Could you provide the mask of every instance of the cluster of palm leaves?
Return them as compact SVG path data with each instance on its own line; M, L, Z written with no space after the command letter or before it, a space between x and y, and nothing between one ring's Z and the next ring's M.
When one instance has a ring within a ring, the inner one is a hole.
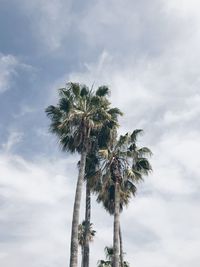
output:
M106 260L99 260L98 263L97 267L112 267L113 258L114 252L113 247L105 247L104 252L105 250ZM125 261L123 261L123 265L121 266L125 267L129 267L129 263Z
M101 86L95 91L82 84L76 83L67 83L65 88L59 89L59 103L55 106L51 105L45 110L51 121L50 126L50 131L57 135L62 150L67 151L72 153L76 152L80 154L80 160L77 165L79 170L76 188L72 221L70 260L70 267L78 267L78 246L81 245L82 257L82 267L89 267L89 256L90 254L89 245L95 234L91 222L91 193L97 194L97 201L103 204L104 208L114 217L113 232L113 254L109 261L112 267L126 267L127 263L123 259L123 253L120 222L120 213L127 204L132 196L135 196L136 190L136 183L151 171L151 166L147 158L152 153L147 147L137 148L137 137L143 130L134 130L131 134L127 133L117 139L118 117L122 112L117 108L112 108L108 98L110 92L107 86ZM79 216L82 190L84 181L86 185L85 219L81 225L79 222ZM111 266L103 264L102 266Z

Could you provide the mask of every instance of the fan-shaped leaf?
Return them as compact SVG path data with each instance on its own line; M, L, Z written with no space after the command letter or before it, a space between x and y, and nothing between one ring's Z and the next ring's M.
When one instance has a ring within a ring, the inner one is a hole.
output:
M108 87L106 86L101 86L97 89L96 94L98 96L103 97L109 95L110 92Z

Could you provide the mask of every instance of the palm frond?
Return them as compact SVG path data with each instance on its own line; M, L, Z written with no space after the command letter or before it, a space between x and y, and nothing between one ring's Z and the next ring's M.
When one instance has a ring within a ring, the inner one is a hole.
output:
M110 113L112 116L113 117L116 119L118 116L118 115L122 116L123 114L119 108L112 108L107 112Z
M137 170L141 172L145 172L147 175L152 169L152 168L149 162L146 158L139 158L135 165L136 169Z
M79 83L69 82L66 86L68 90L70 90L73 94L75 98L79 97L80 93L80 84Z
M88 96L89 92L89 88L87 86L83 85L80 92L80 95L82 98Z
M125 145L127 146L129 142L129 140L130 138L128 133L124 134L126 135L120 135L119 139L117 143L117 147L121 148L122 147Z
M143 133L143 130L141 129L137 129L133 131L131 135L131 140L132 142L136 142L137 140L138 135Z
M148 155L146 156L152 156L152 153L150 149L146 147L141 147L143 148L139 148L137 151L137 152L140 158L141 157Z
M45 109L45 111L46 113L49 118L54 121L59 120L62 118L62 113L59 108L52 105L51 105L49 106Z
M71 105L70 101L66 98L61 98L59 101L59 108L60 110L66 112L64 113L69 113L71 106Z
M107 96L110 94L109 88L108 87L104 85L105 86L101 86L97 89L96 94L96 96L102 97Z

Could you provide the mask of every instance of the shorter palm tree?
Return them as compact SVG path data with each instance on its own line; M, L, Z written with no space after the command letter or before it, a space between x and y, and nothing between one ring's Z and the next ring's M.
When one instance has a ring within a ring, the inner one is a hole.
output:
M86 221L83 221L80 225L79 223L78 230L78 241L81 248L82 258L81 266L83 266L84 254L85 237L85 234L87 225ZM88 241L91 242L94 240L94 235L95 237L96 232L93 228L93 224L91 222L88 230Z
M99 260L98 263L97 267L112 267L113 257L114 252L113 247L108 247L106 246L104 250L106 256L106 260ZM125 261L124 260L123 265L125 267L130 267L129 263Z
M112 145L107 149L102 150L99 152L102 159L102 165L101 169L98 173L99 178L98 191L97 189L98 196L97 201L102 202L106 210L110 213L114 215L113 247L114 252L113 257L113 267L123 266L123 259L120 265L119 263L119 255L120 247L119 249L120 241L119 243L120 220L120 212L122 209L124 204L128 204L130 197L135 194L136 190L134 183L143 180L143 176L148 174L152 169L150 164L146 156L151 155L151 151L146 147L138 148L136 144L138 134L140 134L143 130L137 129L132 132L132 134L127 133L124 135L119 137L119 139L114 139ZM121 257L123 256L123 252L121 250Z

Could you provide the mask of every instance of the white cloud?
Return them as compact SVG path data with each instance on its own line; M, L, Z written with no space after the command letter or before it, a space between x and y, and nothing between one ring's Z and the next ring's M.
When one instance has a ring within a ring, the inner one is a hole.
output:
M17 59L14 56L10 55L4 55L0 53L0 93L1 93L9 89L11 85L13 76L17 75L16 74L16 67L17 67L19 63Z
M55 160L51 161L40 158L38 162L31 163L16 155L1 154L0 159L1 176L0 181L1 209L0 221L1 229L0 239L1 257L1 264L6 267L16 267L22 263L31 267L42 266L65 266L66 257L66 253L69 249L68 239L70 234L70 224L72 208L71 204L75 182L74 177L76 172L70 171L70 161L75 166L76 159L72 158L68 158L68 164L66 169L66 160Z
M0 53L0 94L6 91L12 87L14 83L16 76L18 76L18 72L20 69L24 71L33 71L33 70L32 66L25 64L22 62L16 57L10 54L5 55L5 54Z
M20 143L23 137L23 133L22 132L18 132L13 130L11 131L10 131L7 142L3 144L2 145L3 151L6 153L12 152L13 147L17 144Z

